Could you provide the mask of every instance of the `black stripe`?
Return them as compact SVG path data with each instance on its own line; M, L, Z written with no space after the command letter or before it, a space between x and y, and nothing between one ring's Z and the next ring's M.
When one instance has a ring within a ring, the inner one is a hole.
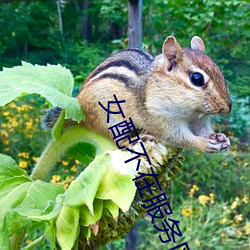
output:
M106 70L107 69L111 67L123 67L121 66L125 67L134 72L137 74L139 74L140 70L136 65L130 63L129 61L125 60L116 60L118 61L114 61L110 62L103 66L96 69L93 73L91 77L94 77L101 72Z
M148 53L144 51L139 49L134 48L132 49L126 49L126 51L131 51L139 54L145 57L149 62L153 62L154 61L154 57L152 56Z
M104 74L97 78L97 80L108 78L115 79L125 83L127 86L129 82L129 80L130 79L125 76L121 74L117 74L107 73L105 74Z

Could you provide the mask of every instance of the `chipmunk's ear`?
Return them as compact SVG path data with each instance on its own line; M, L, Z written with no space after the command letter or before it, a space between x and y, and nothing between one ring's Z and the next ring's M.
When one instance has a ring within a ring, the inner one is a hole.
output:
M177 61L181 60L184 52L183 51L176 39L175 37L171 36L169 36L164 42L162 49L162 52L163 54L170 62Z
M194 49L199 50L203 52L205 51L205 46L203 41L200 37L196 36L194 36L191 41L191 48Z

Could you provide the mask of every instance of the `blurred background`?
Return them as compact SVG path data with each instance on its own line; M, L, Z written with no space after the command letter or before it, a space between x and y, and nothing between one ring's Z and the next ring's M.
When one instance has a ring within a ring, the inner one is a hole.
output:
M162 43L168 35L174 35L182 46L188 47L193 36L198 35L204 40L207 54L219 65L225 75L233 102L233 109L230 115L214 116L214 128L220 130L230 138L232 145L230 151L218 154L208 154L193 150L184 151L185 160L182 171L173 180L171 190L166 190L174 212L173 219L179 220L183 235L177 242L188 242L190 249L250 249L249 193L250 189L250 155L249 151L250 145L250 68L250 2L233 0L202 0L198 1L182 0L143 0L142 11L142 48L155 56L161 52ZM111 54L128 46L128 2L124 0L62 0L26 1L15 0L11 1L0 1L0 68L18 65L23 61L42 65L59 63L70 69L75 79L76 91L90 72L102 61ZM49 136L41 129L40 119L47 106L43 99L36 96L29 96L18 100L0 109L0 153L10 154L28 174L47 143ZM170 243L165 245L160 242L157 231L150 222L150 218L146 217L138 222L136 249L167 249L174 246ZM65 156L51 177L51 182L60 183L66 188L69 184L84 168L80 163ZM120 240L110 243L104 249L125 249L125 237ZM39 230L34 229L27 239L28 243L39 234ZM45 244L41 249L48 249Z

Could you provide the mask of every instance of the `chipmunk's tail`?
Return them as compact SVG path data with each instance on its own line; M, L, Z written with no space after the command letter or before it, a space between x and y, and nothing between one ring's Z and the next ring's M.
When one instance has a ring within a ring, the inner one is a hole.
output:
M61 113L62 109L60 107L56 106L56 107L49 109L46 111L45 111L44 115L41 120L42 128L46 130L52 130L52 129L56 123Z

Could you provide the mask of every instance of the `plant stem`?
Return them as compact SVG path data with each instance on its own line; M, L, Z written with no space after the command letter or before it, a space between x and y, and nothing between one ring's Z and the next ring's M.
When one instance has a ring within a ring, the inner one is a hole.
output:
M60 138L52 138L44 151L38 161L30 177L34 180L40 179L41 180L46 180L46 179L58 160L59 160L62 154L71 146L79 142L84 142L92 144L96 147L96 155L101 154L108 150L114 149L116 147L114 143L107 138L97 133L91 131L81 126L72 126L72 127L65 129L62 134Z

